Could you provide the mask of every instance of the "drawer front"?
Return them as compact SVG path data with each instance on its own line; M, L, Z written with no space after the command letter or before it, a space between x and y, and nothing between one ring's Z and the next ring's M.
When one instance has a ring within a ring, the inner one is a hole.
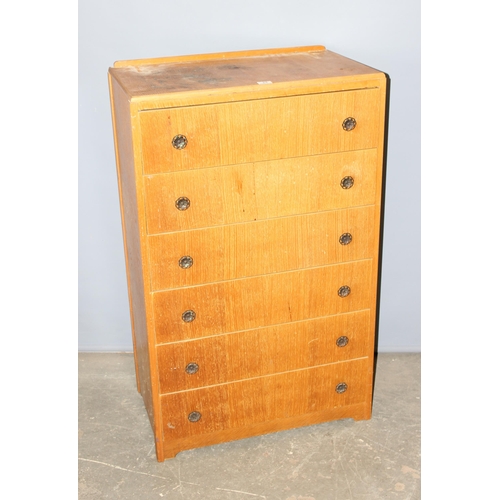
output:
M375 203L375 179L377 168L377 149L254 163L164 174L144 177L147 221L147 231L151 234L243 222L372 204ZM189 207L179 210L175 202L183 198L189 199ZM353 185L347 184L341 185L342 180L351 177Z
M298 415L310 414L318 411L365 402L369 398L371 385L371 373L368 358L350 361L243 381L165 395L161 396L162 415L164 438L171 439L203 434L227 429L245 427L262 422L270 422ZM336 391L337 386L343 383L347 384L347 389L342 394Z
M379 136L379 89L366 89L354 91L327 93L226 103L219 104L145 111L140 112L143 170L144 174L150 174L217 166L372 148L377 147ZM343 123L349 117L355 118L356 126L350 131L344 130ZM187 141L182 149L177 149L173 144L176 136L184 136Z
M356 312L286 324L195 340L161 345L157 347L160 387L162 394L230 382L357 358L366 357L373 349L373 345L369 345L370 333L370 310Z
M371 285L372 259L304 270L275 274L153 293L153 303L156 339L157 343L164 343L244 330L370 308L374 291ZM342 298L338 292L343 287L349 287L350 293Z
M373 257L374 206L334 211L203 229L158 235L149 237L149 247L151 267L151 290L159 290L267 274L368 258Z

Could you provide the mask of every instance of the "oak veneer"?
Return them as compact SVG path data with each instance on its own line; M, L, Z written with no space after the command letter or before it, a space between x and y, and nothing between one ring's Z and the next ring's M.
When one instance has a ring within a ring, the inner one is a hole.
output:
M149 237L151 276L151 290L159 290L201 284L325 265L341 262L371 258L370 245L373 239L374 206L368 206L349 209L324 212L208 228L162 234ZM193 259L193 264L187 269L179 267L179 259L186 255ZM349 244L341 244L342 235L352 239Z
M341 418L370 418L378 299L387 75L317 46L116 62L109 72L109 79L137 380L153 429L159 462L185 449Z
M377 144L379 123L378 119L380 102L376 99L379 89L367 89L356 91L313 94L309 95L246 101L163 110L145 111L140 115L144 173L149 174L258 161L305 156L343 151L374 148ZM189 147L179 151L170 145L172 138L181 133L189 138ZM343 120L349 116L355 116L359 124L350 134L345 134L342 127Z
M200 171L192 170L145 176L144 181L148 234L153 234L279 217L374 204L376 199L377 149L367 149L334 154L321 155L209 168L203 172L203 183L199 182ZM181 212L175 208L175 201L182 196L189 197L191 204L189 210ZM341 188L341 180L348 176L357 179L351 189ZM209 198L211 203L204 203Z

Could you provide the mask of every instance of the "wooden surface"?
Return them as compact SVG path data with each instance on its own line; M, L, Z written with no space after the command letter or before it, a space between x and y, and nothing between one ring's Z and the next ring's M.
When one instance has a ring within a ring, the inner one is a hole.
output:
M120 201L125 252L125 259L129 294L130 312L138 388L144 398L149 417L154 428L154 422L148 338L146 324L146 314L144 308L144 288L141 259L139 232L137 221L136 181L135 177L132 144L130 111L126 97L120 87L115 85L111 77L109 81L113 114L113 122L117 163L117 172Z
M369 381L367 376L368 358L354 360L246 380L175 393L161 396L164 433L167 440L218 431L230 428L244 428L248 425L307 414L342 406L347 406L364 402L370 390ZM201 419L197 422L190 422L187 417L193 411L201 412ZM342 394L337 394L336 386L341 383L347 383L348 389Z
M215 53L208 53L188 55L160 57L152 58L116 61L113 66L116 68L121 68L131 66L137 66L142 68L149 65L158 66L164 64L171 66L174 63L184 62L193 63L197 63L197 67L200 62L212 60L242 59L244 62L250 57L272 56L305 52L321 52L325 50L325 47L321 45L316 45L312 46L303 46L267 49L258 49L242 51L235 51Z
M283 273L279 273L192 287L176 289L153 293L157 343L169 342L248 329L363 309L369 307L373 291L371 284L372 259ZM197 318L188 324L182 320L182 313L187 310L194 310ZM337 292L341 286L350 286L351 292L346 298L341 298Z
M341 93L327 93L250 101L140 112L144 174L148 174L267 160L322 154L343 151L373 148L377 146L379 130L379 111L378 88ZM172 139L179 134L184 135L188 142L184 149L175 149L172 145ZM356 117L357 124L353 131L347 132L341 127L346 117Z
M110 69L111 73L131 97L187 91L208 90L256 85L267 85L285 82L320 79L336 77L340 78L377 73L373 68L326 50L321 46L313 46L304 50L288 49L274 50L272 54L266 54L261 51L177 57L134 61L120 61L115 63L115 67Z
M197 170L144 176L148 234L153 234L258 220L351 207L374 204L376 194L377 148L340 153L234 165ZM174 204L179 197L188 197L191 206L185 211L179 211ZM342 189L340 182L346 176L353 177L354 183L350 189Z
M133 135L134 131L133 122L137 119L133 115L127 96L110 76L110 87L117 165L117 172L125 251L125 257L130 305L131 322L138 388L143 398L153 430L156 435L161 435L161 416L159 410L158 378L156 370L156 354L154 344L154 329L152 325L151 302L149 291L149 278L146 270L148 265L146 256L143 219L144 213L143 192L137 182L137 161L135 144L137 140ZM157 460L163 460L163 440L157 440Z
M346 209L266 220L251 223L227 225L210 228L164 234L149 237L151 276L151 290L160 290L241 278L370 258L372 253L374 212L374 206ZM180 267L179 261L184 255L193 259L192 267L185 269ZM340 239L343 234L351 234L352 241L348 244L341 244Z
M258 52L217 54L118 62L110 71L115 138L138 379L153 426L158 461L171 457L181 450L338 418L369 419L371 406L379 260L380 219L382 206L386 75L317 46ZM178 150L171 145L176 134L187 136L187 148ZM184 211L177 210L175 201L188 196L191 205ZM345 131L341 124L349 116L357 120L353 131ZM193 266L183 270L178 262L184 255L193 258ZM348 392L337 395L334 387L341 381L348 383ZM349 190L341 188L341 180L349 175L355 182ZM186 416L194 410L203 413L199 422L190 422ZM344 232L353 236L348 246L338 242ZM186 310L197 314L193 322L182 321ZM351 287L348 297L339 297L338 290L345 286ZM344 348L335 344L340 335L350 339ZM197 373L186 372L187 363L198 363Z
M229 441L262 435L294 428L312 425L340 419L366 420L371 417L371 402L364 402L351 405L332 407L310 413L297 415L290 417L280 417L274 420L268 420L252 424L247 424L243 427L230 427L201 434L194 434L184 437L176 438L168 437L165 441L163 446L165 459L174 458L179 451L222 443Z
M157 349L160 378L160 389L163 394L250 378L368 356L371 348L369 344L370 310L349 313L283 324L188 341L159 345ZM186 368L189 363L196 363L199 367L198 372L191 374L186 372ZM347 345L339 347L336 343L340 337L347 337L348 341Z

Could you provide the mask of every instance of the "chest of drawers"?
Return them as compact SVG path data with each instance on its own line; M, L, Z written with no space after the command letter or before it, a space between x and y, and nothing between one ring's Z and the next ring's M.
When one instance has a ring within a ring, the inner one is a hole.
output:
M137 381L154 433L159 462L183 450L341 418L370 419L378 301L387 75L317 46L116 62L109 72L111 101Z

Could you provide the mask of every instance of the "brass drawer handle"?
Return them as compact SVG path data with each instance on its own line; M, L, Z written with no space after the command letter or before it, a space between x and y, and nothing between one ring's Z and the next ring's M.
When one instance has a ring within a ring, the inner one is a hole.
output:
M351 131L355 128L357 123L356 122L355 118L351 117L348 117L343 121L342 126L345 131Z
M337 339L336 344L339 347L344 347L348 344L349 340L347 336L342 336Z
M353 186L354 182L354 181L353 177L349 176L345 176L341 181L340 184L343 189L349 189Z
M189 198L185 197L181 197L177 199L175 203L176 207L179 211L183 211L187 210L190 206L190 202Z
M344 382L337 384L335 391L336 390L337 393L341 394L345 392L349 386Z
M176 149L180 150L185 148L187 145L188 141L185 135L176 135L172 140L172 146Z
M196 313L192 310L188 310L182 313L182 320L187 323L189 323L195 320L196 316Z
M193 260L192 257L188 256L182 256L178 263L179 265L182 269L186 269L190 268L193 264Z
M351 243L352 239L352 235L349 233L345 233L341 235L339 239L340 244L345 245L347 245Z
M188 420L191 422L198 422L201 418L201 413L197 411L192 411L188 416Z
M199 365L196 363L189 363L186 367L185 369L186 373L191 374L189 375L197 373L199 369Z
M338 291L338 295L342 298L344 298L348 296L350 294L351 290L349 286L341 286Z

